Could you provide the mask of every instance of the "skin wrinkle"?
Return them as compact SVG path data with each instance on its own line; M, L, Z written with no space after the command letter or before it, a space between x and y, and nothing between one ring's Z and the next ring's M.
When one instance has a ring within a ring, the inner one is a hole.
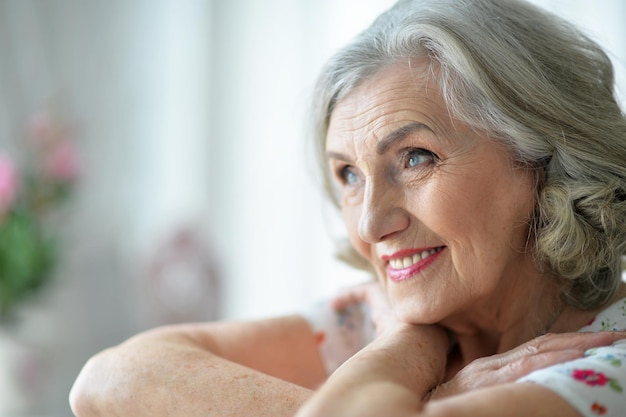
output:
M440 323L457 333L462 344L464 362L510 348L537 335L544 328L530 329L525 322L528 310L527 299L536 300L538 323L547 322L555 313L536 294L557 298L557 287L545 289L548 281L524 249L527 245L528 230L534 207L536 177L532 170L515 165L508 151L485 134L449 117L437 89L413 76L419 68L391 67L358 87L338 103L331 118L327 140L329 163L337 176L338 169L347 164L357 177L356 183L342 186L342 209L352 243L361 255L372 262L393 306L403 319L416 324ZM387 280L386 265L379 256L406 249L442 246L446 249L434 264L400 285ZM435 153L435 160L421 159L420 165L409 167L398 161L405 149L422 148ZM410 129L411 124L424 124L428 129ZM410 134L400 134L404 129L415 130ZM395 140L380 144L391 137Z
M454 201L455 197L455 196L449 194L447 190L443 189L440 193L441 196L444 201L447 197L449 201L448 203L443 202L439 204L451 204L450 201ZM497 317L502 316L501 312L498 311L493 315ZM444 164L439 168L441 169L445 169L446 165ZM451 173L446 173L446 175L454 175L453 171L449 172ZM476 270L477 271L472 271L473 274L480 272ZM473 288L470 288L470 293L472 293ZM466 151L471 151L471 149L467 149ZM520 224L524 225L527 223L522 223ZM460 241L456 243L460 245ZM511 248L514 249L516 248Z
M394 142L400 141L404 139L415 132L421 130L426 130L430 131L434 134L428 126L418 122L411 122L399 128L386 135L383 139L379 141L376 147L376 152L380 155L384 154Z

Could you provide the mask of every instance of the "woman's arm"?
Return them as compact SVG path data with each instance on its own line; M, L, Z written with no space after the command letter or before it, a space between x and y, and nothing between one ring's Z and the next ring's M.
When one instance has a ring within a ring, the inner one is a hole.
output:
M344 364L303 407L297 417L360 417L390 415L395 417L416 416L438 417L449 416L461 417L534 416L571 417L580 415L572 405L547 388L529 383L512 383L518 378L532 371L583 355L584 351L594 346L608 345L624 337L623 333L615 332L551 335L543 336L509 352L473 362L440 389L430 390L440 384L445 364L445 356L436 352L446 352L445 340L434 326L407 326L411 329L394 327L395 331L387 332Z
M140 334L117 346L101 352L88 361L78 377L70 394L71 408L78 417L112 416L149 417L166 416L292 416L317 385L323 382L326 376L313 335L307 323L299 315L253 322L223 322L163 327Z
M396 417L411 415L420 408L423 397L432 389L442 381L445 371L448 337L442 329L435 326L415 326L397 322L385 329L382 335L343 364L305 405L296 416L301 417L359 417L392 415Z
M544 387L528 383L508 383L502 385L498 385L469 392L442 400L436 400L424 404L420 410L407 415L418 417L500 417L504 416L511 417L582 417L575 408L557 394Z

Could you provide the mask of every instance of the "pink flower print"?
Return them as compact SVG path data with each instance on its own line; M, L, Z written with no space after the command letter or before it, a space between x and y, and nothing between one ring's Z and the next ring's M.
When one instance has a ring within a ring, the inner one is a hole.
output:
M589 386L594 387L603 387L607 385L612 390L619 393L623 393L623 389L619 383L618 379L607 377L604 373L595 371L591 369L574 369L571 373L572 377L576 380L584 383Z
M583 382L589 386L605 386L609 381L606 375L601 372L596 372L590 369L574 369L572 373L572 377L577 380Z
M4 156L0 155L0 215L7 211L15 199L17 188L17 174L14 166L11 160Z

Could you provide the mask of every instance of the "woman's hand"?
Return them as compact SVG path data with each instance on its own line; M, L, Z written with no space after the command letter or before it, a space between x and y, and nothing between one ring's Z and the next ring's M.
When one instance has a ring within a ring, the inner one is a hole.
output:
M400 416L418 409L425 394L442 381L445 371L448 338L444 330L436 326L416 326L397 321L387 328L379 337L343 364L313 396L298 413L298 417L324 416L359 417L389 415Z
M593 347L608 345L626 336L623 332L600 332L596 333L577 333L547 334L534 339L507 352L487 357L476 359L461 370L449 381L438 386L426 396L430 400L441 399L477 389L512 382L536 370L582 357L585 351Z
M386 329L390 327L397 322L397 318L390 305L386 294L378 282L368 282L343 289L339 295L331 301L333 308L339 311L357 304L365 304L369 307L370 315L378 336L382 335Z

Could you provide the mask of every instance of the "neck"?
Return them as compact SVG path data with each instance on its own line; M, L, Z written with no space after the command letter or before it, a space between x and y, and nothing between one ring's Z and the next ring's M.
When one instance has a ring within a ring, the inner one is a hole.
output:
M509 281L507 287L496 291L464 311L460 311L441 322L443 326L449 328L456 336L459 356L463 366L477 358L507 351L551 330L566 309L560 297L561 287L554 278L537 274L532 277L526 276L516 281L521 285L514 285Z
M494 315L491 324L478 325L479 321L471 322L459 320L455 322L451 320L448 326L447 321L441 323L450 329L455 335L457 343L457 348L451 361L449 372L449 378L470 362L478 358L504 352L509 350L545 333L559 333L574 332L583 327L594 317L609 305L621 299L626 297L626 284L622 284L612 299L606 304L595 309L585 310L580 310L564 304L560 298L560 287L556 286L549 291L541 292L542 296L525 303L516 303L509 309L518 313L508 315L509 319ZM520 309L524 304L526 309Z
M599 313L615 302L626 297L626 284L622 283L612 298L605 304L595 309L583 310L579 310L572 307L566 308L551 327L550 332L557 333L573 332L585 326Z

